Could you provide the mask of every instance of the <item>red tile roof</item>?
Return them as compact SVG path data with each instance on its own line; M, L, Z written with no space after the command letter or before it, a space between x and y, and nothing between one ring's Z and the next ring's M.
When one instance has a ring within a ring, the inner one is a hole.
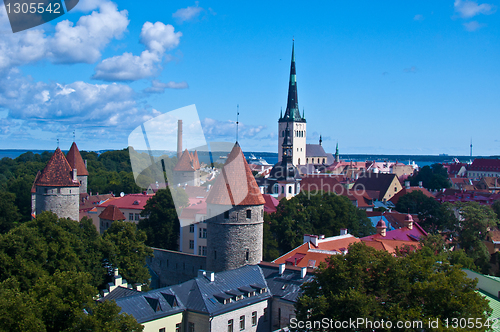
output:
M128 209L143 210L148 200L154 196L154 194L150 195L144 194L130 194L122 197L118 197L112 200L109 200L99 205L99 207L106 207L111 204L116 205L120 209Z
M205 214L206 216L207 206L205 200L199 200L198 202L187 207L183 209L179 218L180 219L190 219L194 220L196 215L199 214Z
M72 169L77 169L77 175L80 176L87 176L89 175L77 146L75 142L73 142L70 149L67 154L66 157Z
M97 195L92 195L92 196L86 193L80 193L80 205L79 207L80 211L85 211L90 210L95 207L111 198L113 198L113 194Z
M287 263L294 266L303 267L317 267L322 262L326 262L326 259L335 254L342 254L348 247L352 243L360 242L361 240L349 234L345 235L337 236L324 239L319 239L317 247L316 248L311 242L307 242L278 258L272 262L278 264Z
M217 178L213 187L210 191L206 202L210 204L231 205L264 205L265 201L262 195L240 147L236 142L226 161L221 172Z
M427 236L427 233L415 222L413 222L413 226L411 230L408 227L404 227L387 232L385 237L379 234L376 234L361 238L361 241L366 242L366 241L385 240L392 240L403 241L418 242L421 237Z
M126 219L122 212L119 209L116 205L109 204L99 216L101 219L114 221L119 220L121 221Z
M264 212L269 213L273 213L277 211L277 209L276 208L279 203L279 200L268 194L264 194L263 197L266 203L264 205Z
M58 147L34 184L37 186L68 187L79 187L79 181L73 181L73 171L62 151Z
M500 172L500 159L475 159L468 169L468 171L486 171Z
M174 169L174 171L194 171L200 169L200 164L198 158L198 156L196 150L193 155L186 149L181 156L179 160Z

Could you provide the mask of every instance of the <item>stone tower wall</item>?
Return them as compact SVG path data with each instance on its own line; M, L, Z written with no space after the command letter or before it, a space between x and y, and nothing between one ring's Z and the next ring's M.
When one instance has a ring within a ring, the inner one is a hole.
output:
M229 211L229 218L225 218L224 213L216 215L207 220L207 270L217 272L234 269L247 265L252 265L260 263L263 255L263 205L255 206L238 206L232 207ZM217 211L219 206L208 204L206 208L212 211ZM251 218L247 218L247 210L251 210Z
M77 176L77 178L80 183L80 188L79 192L82 193L87 193L87 188L88 176Z
M44 211L52 211L60 218L68 218L79 221L79 195L80 191L78 187L50 187L38 186L36 194L36 213L37 215Z

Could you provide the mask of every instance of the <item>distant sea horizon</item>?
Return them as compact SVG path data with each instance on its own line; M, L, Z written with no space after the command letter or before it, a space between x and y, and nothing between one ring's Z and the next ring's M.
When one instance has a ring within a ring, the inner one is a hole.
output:
M437 163L441 163L452 162L455 157L461 162L468 162L476 158L498 159L500 156L474 156L471 158L470 156L440 155L401 155L379 154L340 154L340 159L346 161L364 161L368 160L381 162L385 161L392 162L396 162L396 161L407 164L414 162L420 167ZM46 151L53 152L48 150L10 149L0 149L0 159L6 157L12 159L14 159L26 152L31 152L35 154L40 154ZM278 153L268 152L261 152L249 151L244 153L247 158L254 156L258 159L262 158L272 165L278 162ZM224 158L220 158L224 153L213 152L212 155L212 160L219 162L224 162ZM205 162L209 162L211 157L206 153L199 153L200 161ZM160 151L153 151L153 156L158 157L165 154L169 155L176 154L172 152ZM108 151L114 151L112 150L99 150L94 152L99 154Z

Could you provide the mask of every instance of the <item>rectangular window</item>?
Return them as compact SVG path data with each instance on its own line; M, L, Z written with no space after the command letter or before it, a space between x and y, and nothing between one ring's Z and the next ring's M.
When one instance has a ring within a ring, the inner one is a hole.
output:
M267 321L267 308L264 308L264 312L263 315L264 321Z
M245 328L245 316L243 315L244 316L240 316L240 330L244 330Z
M249 219L251 218L251 210L249 209L247 210L246 211L246 218Z
M165 328L161 328L160 327L159 332L166 332L166 329Z
M207 229L205 228L199 228L199 238L207 238Z
M256 326L257 324L257 311L253 311L255 312L252 312L252 326Z
M189 249L194 249L194 240L189 240Z
M191 224L189 227L189 231L190 233L194 233L194 224Z
M193 322L189 322L188 325L188 332L195 332L195 324Z
M207 248L206 246L202 246L202 255L205 256L206 256Z
M231 320L228 320L228 332L233 332L234 327L234 323L232 318Z
M246 261L250 260L249 259L249 249L246 249L245 258Z
M129 213L129 221L133 221L134 217L134 214L133 213Z
M225 211L224 213L224 217L225 219L229 219L229 211Z
M177 323L176 326L175 332L181 332L181 323Z
M140 214L136 213L135 216L135 220L138 221L140 220Z

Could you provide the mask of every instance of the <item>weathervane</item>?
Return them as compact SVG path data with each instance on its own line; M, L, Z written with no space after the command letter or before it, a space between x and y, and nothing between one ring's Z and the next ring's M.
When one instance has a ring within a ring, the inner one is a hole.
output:
M238 142L238 130L239 120L238 122L239 116L239 104L237 104L237 114L236 129L236 142Z
M73 142L75 142L75 130L73 130Z
M59 138L57 138L57 146L59 149Z

